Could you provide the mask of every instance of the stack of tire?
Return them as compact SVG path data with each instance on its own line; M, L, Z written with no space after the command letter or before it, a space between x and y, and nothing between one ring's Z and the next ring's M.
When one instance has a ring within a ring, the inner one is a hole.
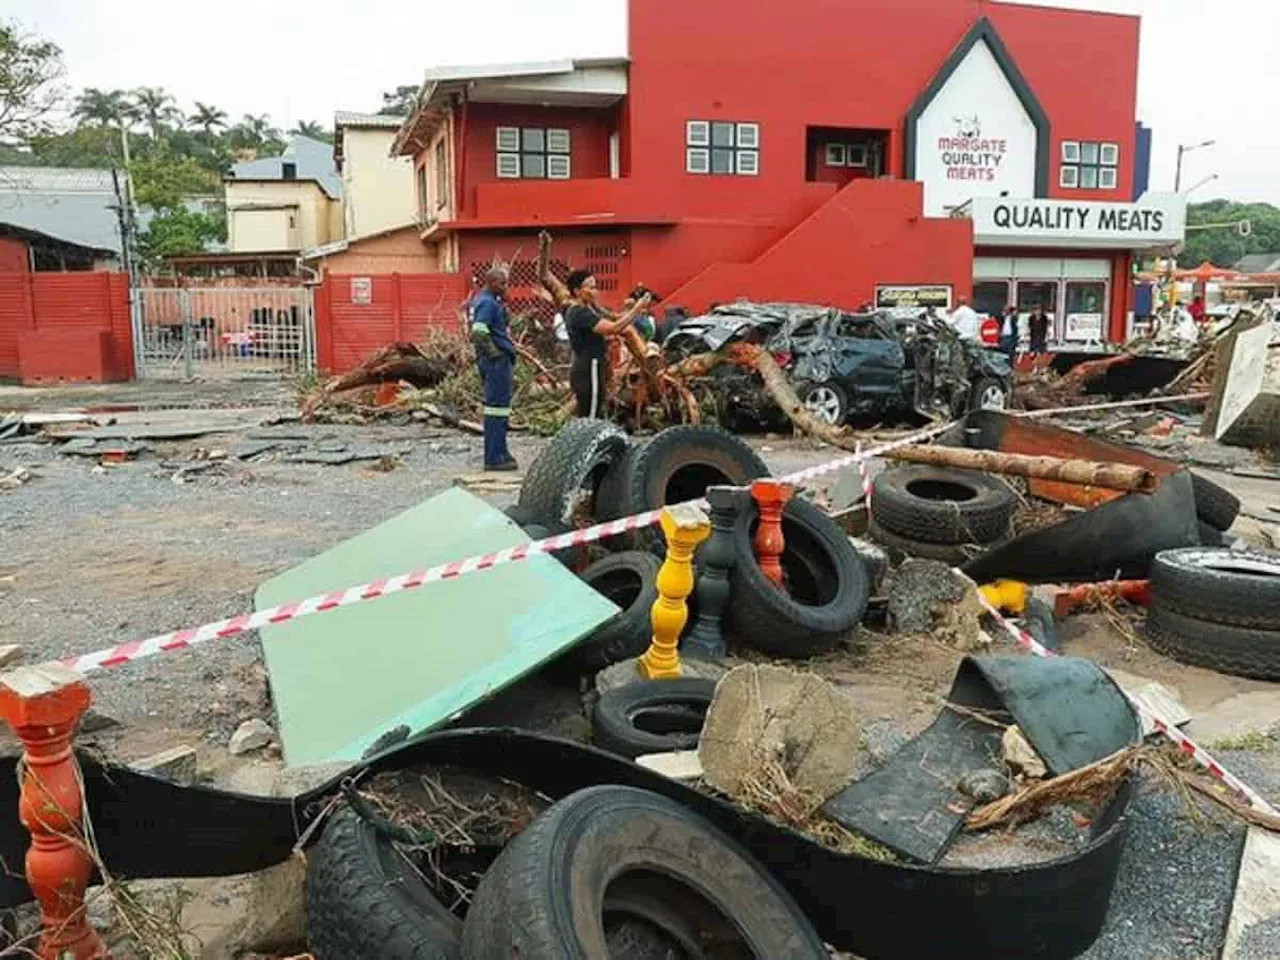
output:
M1149 642L1157 650L1179 661L1229 674L1280 682L1280 553L1244 551L1215 547L1199 547L1164 551L1157 555L1151 569L1152 602L1145 623Z
M1229 546L1225 534L1233 525L1240 511L1241 503L1234 494L1200 474L1191 473L1200 540L1202 546Z
M908 556L956 564L964 563L1009 536L1017 498L1012 488L1000 478L983 473L926 466L903 466L886 469L875 478L871 498L869 536L890 551L896 561Z

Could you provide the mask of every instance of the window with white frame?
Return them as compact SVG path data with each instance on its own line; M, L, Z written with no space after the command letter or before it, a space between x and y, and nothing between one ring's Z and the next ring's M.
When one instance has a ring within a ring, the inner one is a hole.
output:
M1062 141L1059 186L1066 189L1107 190L1118 188L1119 145L1115 143L1086 141Z
M496 174L501 179L569 179L571 175L571 135L569 130L560 128L498 127L496 131Z
M868 158L868 149L865 143L842 144L838 143L827 143L825 147L824 162L826 166L863 168L867 166Z
M686 122L686 172L697 174L755 176L759 173L760 130L758 123L725 121L691 120Z

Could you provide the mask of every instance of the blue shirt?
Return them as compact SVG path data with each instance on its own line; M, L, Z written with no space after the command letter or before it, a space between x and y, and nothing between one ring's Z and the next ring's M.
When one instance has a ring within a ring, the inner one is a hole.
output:
M471 307L471 325L473 333L479 325L487 328L495 345L514 360L516 351L509 332L509 314L501 299L488 289L483 289L473 299Z

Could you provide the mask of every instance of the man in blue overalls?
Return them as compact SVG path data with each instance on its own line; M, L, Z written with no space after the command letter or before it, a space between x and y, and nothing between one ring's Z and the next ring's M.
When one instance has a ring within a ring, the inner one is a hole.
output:
M483 382L484 404L484 470L489 471L518 471L518 465L507 449L507 435L513 389L513 369L516 353L508 328L509 318L503 299L507 289L508 277L504 269L495 266L485 274L483 287L471 303L471 340L476 349L479 371Z

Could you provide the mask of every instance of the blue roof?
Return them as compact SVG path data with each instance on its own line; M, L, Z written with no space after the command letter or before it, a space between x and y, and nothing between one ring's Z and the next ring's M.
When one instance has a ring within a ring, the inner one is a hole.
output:
M334 147L330 144L300 135L293 135L283 155L238 163L232 166L230 177L236 179L284 180L282 164L288 161L295 164L295 179L318 181L325 194L332 199L339 199L343 190L334 157Z
M111 170L48 167L0 166L0 222L89 248L120 253L121 245L117 209L118 203Z

